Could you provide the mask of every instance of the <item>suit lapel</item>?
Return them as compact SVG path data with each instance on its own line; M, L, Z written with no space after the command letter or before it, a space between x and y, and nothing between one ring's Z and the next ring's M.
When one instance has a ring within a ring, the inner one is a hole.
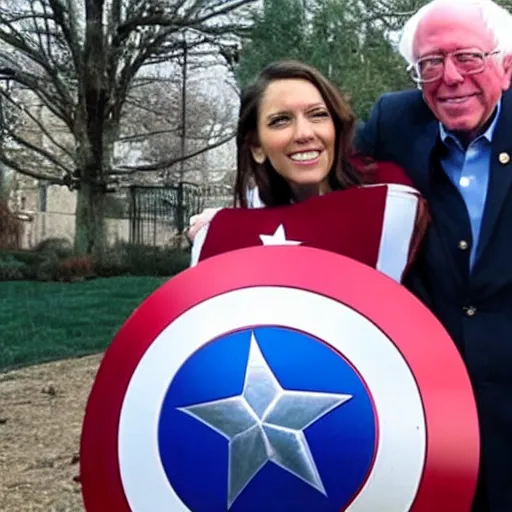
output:
M443 172L439 167L438 153L435 149L440 140L439 135L439 123L437 119L433 117L429 110L430 117L426 124L419 130L415 140L413 153L414 161L412 167L414 170L413 178L417 187L429 204L431 197L431 177L434 172ZM437 239L442 248L446 258L449 262L453 272L453 277L460 282L464 279L464 275L454 261L449 248L449 242L440 229L439 222L430 224L430 228L427 236Z
M478 266L478 261L488 244L511 186L512 182L512 91L503 94L502 106L502 110L494 133L492 147L489 182L483 217L482 221L482 225L475 267Z

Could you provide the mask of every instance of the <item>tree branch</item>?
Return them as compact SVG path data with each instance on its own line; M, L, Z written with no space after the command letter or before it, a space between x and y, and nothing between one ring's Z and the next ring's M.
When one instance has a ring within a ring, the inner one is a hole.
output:
M38 96L41 101L58 119L62 120L71 131L73 130L73 122L68 109L67 111L57 98L58 97L52 96L45 83L40 83L40 79L36 76L19 70L8 68L0 68L0 73L4 78L8 78L17 83L25 87Z
M26 148L38 154L52 163L56 166L61 168L65 172L71 175L73 171L59 160L56 156L53 155L48 151L43 148L36 145L28 141L23 137L16 134L11 130L7 130L7 132L12 139L17 143Z
M234 0L236 1L226 0L228 1L217 2L217 4L210 7L210 12L200 15L194 18L190 15L194 13L193 7L189 9L186 16L179 18L174 10L170 16L160 12L139 15L125 21L118 29L118 34L125 36L140 27L159 26L170 27L175 31L184 28L196 28L215 17L230 13L243 6L257 2L257 0ZM206 7L207 3L214 4L209 0L197 2Z
M76 12L73 12L73 5L68 2L68 8L67 10L60 0L48 0L50 6L53 12L53 20L60 28L72 55L74 68L77 71L80 67L80 51L76 21Z
M182 157L177 157L169 159L153 164L136 166L120 166L113 170L112 174L132 174L138 172L146 172L162 170L171 167L180 162L197 156L205 152L220 146L232 140L235 134L231 134L231 135L220 140L214 143L192 152Z
M124 143L141 139L143 140L153 136L165 134L172 134L181 132L180 128L175 128L173 129L157 130L155 131L135 134L133 135L129 135L118 138L116 142L120 142Z
M23 167L14 160L10 158L5 154L4 150L0 146L0 161L5 165L19 173L39 180L43 180L53 184L63 185L66 181L62 178L58 178L54 176L40 172L29 169Z
M12 105L29 117L30 120L35 123L44 135L59 149L74 161L74 155L66 148L60 144L46 128L42 122L38 119L27 109L23 108L13 100L13 98L6 92L0 89L0 95L8 101Z
M45 53L44 48L40 47L36 49L33 44L29 44L25 38L4 15L0 15L0 27L3 26L7 28L0 28L0 40L19 51L35 64L42 68L51 81L59 95L61 100L64 105L68 105L72 104L71 95L60 78L58 72L52 65Z

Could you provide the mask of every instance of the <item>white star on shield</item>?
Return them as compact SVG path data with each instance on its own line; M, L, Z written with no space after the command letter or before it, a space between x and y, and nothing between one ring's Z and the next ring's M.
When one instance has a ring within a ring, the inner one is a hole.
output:
M283 224L280 224L277 228L273 235L259 235L261 242L265 245L289 245L294 246L302 244L302 242L293 240L287 240L286 235Z
M304 433L304 430L331 411L351 399L353 395L289 390L283 389L271 370L260 349L253 332L251 336L249 354L242 393L231 397L183 407L179 409L195 418L224 437L229 440L228 496L227 505L229 510L241 493L256 475L268 462L272 462L305 482L323 494L327 495Z

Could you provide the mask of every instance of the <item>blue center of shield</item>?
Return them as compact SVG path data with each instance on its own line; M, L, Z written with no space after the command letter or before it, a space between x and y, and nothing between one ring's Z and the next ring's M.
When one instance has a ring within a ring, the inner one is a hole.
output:
M175 376L166 394L159 419L158 446L162 465L171 486L191 511L274 512L286 510L317 512L344 510L363 487L373 464L377 438L377 426L371 397L361 377L342 356L320 341L303 333L281 327L259 327L225 335L204 346L186 361Z

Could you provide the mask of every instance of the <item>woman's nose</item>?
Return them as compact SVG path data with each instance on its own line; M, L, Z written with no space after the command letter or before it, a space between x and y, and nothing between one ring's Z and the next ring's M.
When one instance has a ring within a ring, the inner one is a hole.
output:
M296 124L295 137L296 141L306 141L311 140L314 136L314 131L311 122L306 119L298 119Z

